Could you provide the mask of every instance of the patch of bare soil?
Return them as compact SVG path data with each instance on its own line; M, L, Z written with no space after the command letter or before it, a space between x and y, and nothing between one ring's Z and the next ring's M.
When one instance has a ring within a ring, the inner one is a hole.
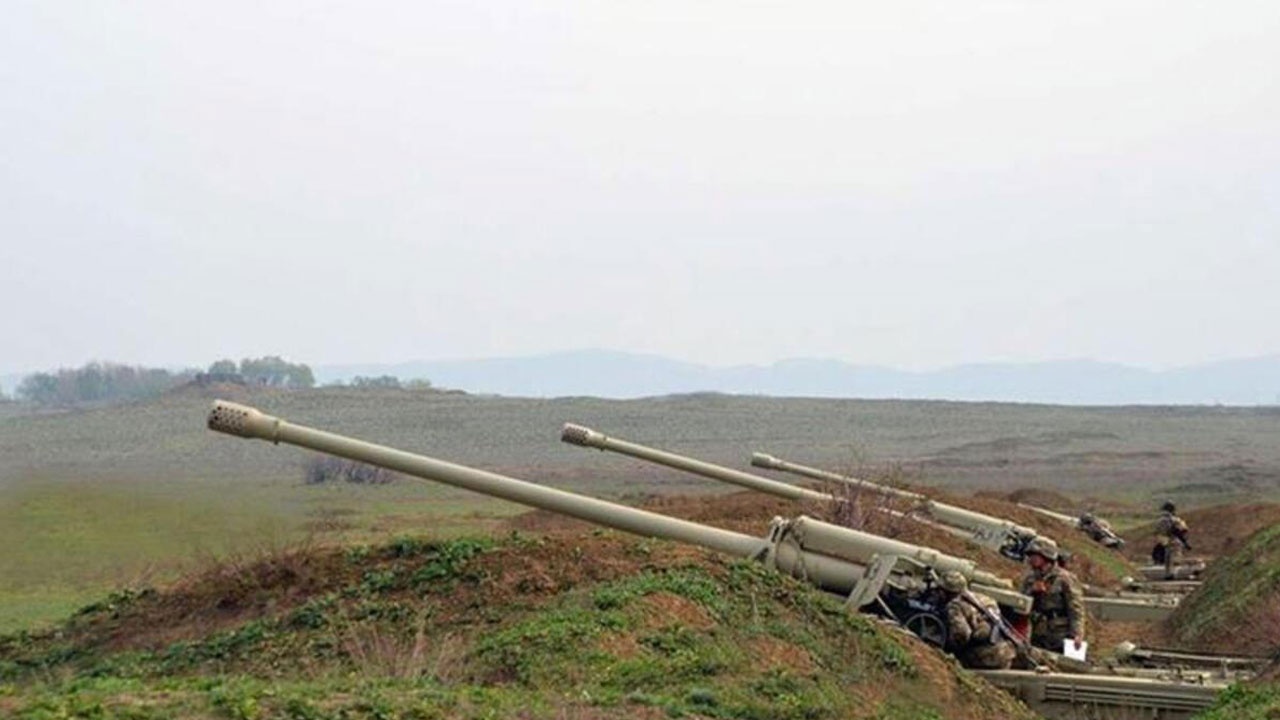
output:
M802 675L812 675L817 668L812 655L803 647L774 637L763 636L755 638L747 642L747 652L762 671L781 670Z
M218 631L299 605L351 575L338 549L299 546L261 557L234 557L219 561L204 572L187 578L165 591L137 601L125 611L113 615L109 622L87 622L79 628L85 636L96 636L93 642L112 650L160 648L177 641L204 637Z
M602 636L597 644L597 648L601 651L619 659L631 659L637 657L641 652L641 647L635 637L634 633L628 632L611 632Z
M1154 622L1100 622L1094 619L1088 629L1091 656L1098 657L1108 654L1122 642L1131 642L1143 647L1163 648L1172 646L1172 641L1162 624Z
M641 627L648 629L658 629L676 626L682 626L694 629L710 629L716 625L716 621L696 602L669 592L656 592L642 598L638 604L641 617Z

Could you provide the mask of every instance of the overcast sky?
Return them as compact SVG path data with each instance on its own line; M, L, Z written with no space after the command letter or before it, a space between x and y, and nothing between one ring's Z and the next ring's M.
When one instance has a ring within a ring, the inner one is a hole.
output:
M172 366L271 353L314 364L508 356L590 347L654 353L717 366L817 356L919 369L966 362L1091 358L1155 367L1280 352L1280 3L1272 2L662 2L62 2L7 0L0 34L0 373L42 369L99 359Z

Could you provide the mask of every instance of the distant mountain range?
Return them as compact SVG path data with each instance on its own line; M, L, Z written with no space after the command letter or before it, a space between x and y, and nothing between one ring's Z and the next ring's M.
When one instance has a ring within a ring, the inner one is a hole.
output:
M392 375L405 380L424 377L439 387L476 393L534 397L591 396L610 398L631 398L693 392L713 392L778 396L925 399L1091 405L1162 404L1280 405L1280 356L1223 361L1159 371L1088 360L960 365L930 372L913 372L820 359L792 359L765 365L712 367L655 356L603 350L583 350L514 358L316 366L314 370L320 384L360 376Z

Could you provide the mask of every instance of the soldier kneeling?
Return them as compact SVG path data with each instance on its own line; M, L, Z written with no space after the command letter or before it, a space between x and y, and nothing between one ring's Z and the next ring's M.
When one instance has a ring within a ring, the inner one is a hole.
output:
M987 596L970 592L966 578L960 572L948 571L942 574L938 584L948 598L944 611L948 626L948 638L947 649L953 653L964 667L978 669L1008 669L1018 653L1013 644L1002 632L993 618L998 618L1000 612L998 604Z

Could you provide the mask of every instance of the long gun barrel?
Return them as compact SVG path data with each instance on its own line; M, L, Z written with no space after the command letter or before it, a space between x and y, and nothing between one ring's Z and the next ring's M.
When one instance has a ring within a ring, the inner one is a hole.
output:
M973 562L804 517L789 521L776 519L767 538L753 537L536 484L299 425L236 403L216 401L208 417L208 428L236 436L298 446L398 471L415 477L435 481L644 536L673 540L716 550L732 556L770 561L784 573L806 578L826 591L861 598L859 583L869 578L868 567L890 558L889 569L910 583L910 573L899 565L927 565L939 570L957 569L997 601L1022 613L1030 610L1030 599L1009 589L1008 581L975 568Z
M583 447L611 451L723 482L736 485L786 499L798 501L815 501L825 503L847 503L847 498L791 485L768 478L619 439L578 424L566 423L563 427L561 437L563 442ZM974 537L971 531L933 522L920 516L910 515L913 519L970 539ZM923 496L901 491L904 498L926 500ZM890 508L882 509L896 516L909 515Z
M755 467L786 472L822 481L844 485L898 499L919 503L929 501L924 495L872 482L786 461L765 453L756 452L752 454L750 464Z
M1121 548L1125 543L1124 539L1115 532L1108 523L1094 517L1091 513L1076 517L1037 506L1020 502L1018 506L1063 523L1083 532L1096 542L1107 547L1115 549Z
M1041 515L1075 527L1078 522L1078 518L1062 513L1045 508L1025 503L1018 503L1018 506Z
M572 445L610 451L732 484L788 499L827 502L837 501L833 495L791 485L771 479L614 438L584 426L567 422L562 429L561 440Z
M844 500L833 495L795 486L767 478L619 439L581 425L569 423L563 427L561 438L564 442L584 447L606 450L789 499L828 502ZM1003 520L953 506L935 502L920 495L876 485L875 489L918 503L919 508L937 522L968 531L976 542L996 550L1014 559L1021 560L1027 543L1036 535L1035 531ZM782 462L771 456L757 454L752 461L758 456L764 463L773 460L775 469L786 469L794 472L804 468L806 476L824 479L840 478L841 483L857 486L859 481L811 468Z

